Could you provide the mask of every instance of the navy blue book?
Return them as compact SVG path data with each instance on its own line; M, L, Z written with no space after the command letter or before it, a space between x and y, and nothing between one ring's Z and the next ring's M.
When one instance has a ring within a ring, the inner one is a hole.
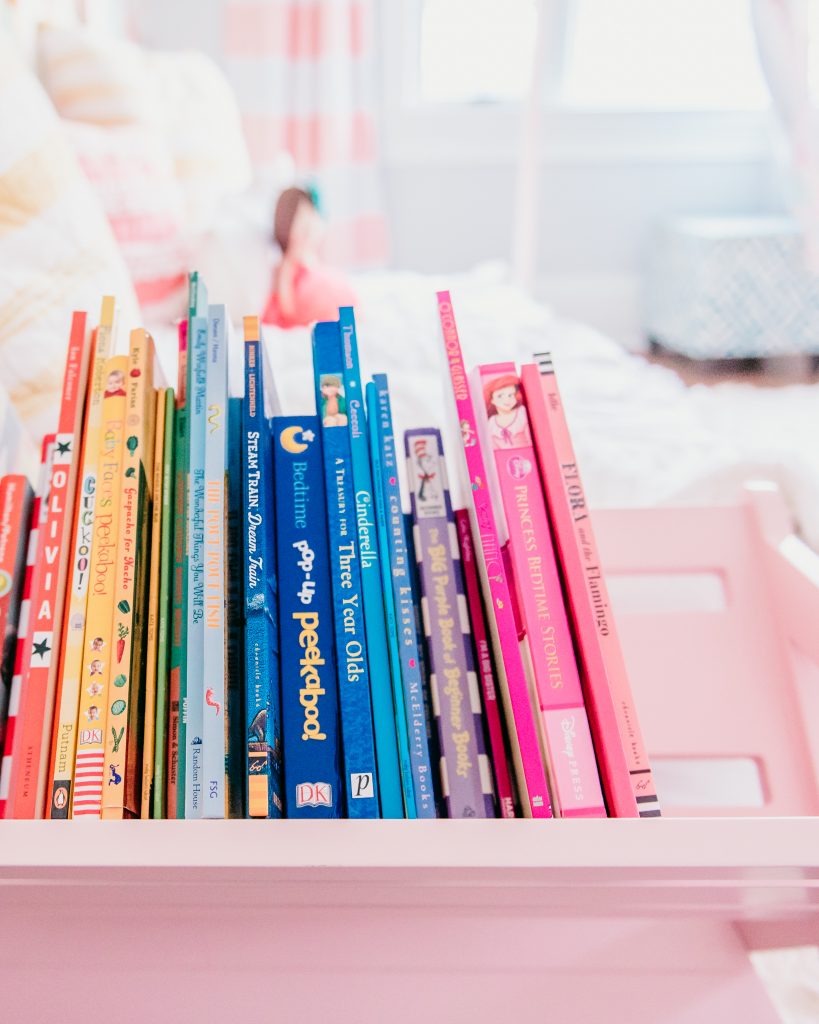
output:
M398 479L398 471L387 377L377 373L368 387L368 408L378 431L381 473L387 520L388 555L391 570L394 601L400 640L400 658L417 818L435 818L436 812L432 764L430 754L421 659L421 647L415 615L414 562L409 552Z
M285 813L288 818L337 818L342 816L343 802L339 764L338 684L334 651L333 605L331 586L323 460L318 416L273 418L273 438L276 491L276 526L279 614Z
M244 659L243 524L243 481L242 398L230 397L228 401L228 459L227 518L226 540L227 546L227 700L225 726L227 733L227 757L226 761L228 816L232 818L245 817L245 763L244 748L245 694L244 685L245 663Z
M265 406L264 352L257 317L245 317L244 322L245 354L245 395L243 403L243 462L245 635L246 763L247 778L246 811L248 817L281 817L283 813L281 725L273 500L273 467L270 425Z
M330 560L338 673L347 813L350 818L379 818L378 788L358 541L347 410L343 381L343 357L339 325L335 322L317 323L313 331L313 355L316 402L320 417L327 501Z

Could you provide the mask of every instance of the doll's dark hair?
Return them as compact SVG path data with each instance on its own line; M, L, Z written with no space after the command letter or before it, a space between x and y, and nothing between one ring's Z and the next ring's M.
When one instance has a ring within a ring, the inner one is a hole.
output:
M316 205L313 195L302 188L292 187L283 191L277 201L274 218L273 235L274 239L279 246L282 252L286 251L289 241L292 224L299 204L303 199L315 207Z

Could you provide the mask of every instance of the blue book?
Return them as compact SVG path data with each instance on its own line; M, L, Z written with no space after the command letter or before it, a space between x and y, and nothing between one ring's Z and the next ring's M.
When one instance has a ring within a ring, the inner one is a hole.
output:
M391 679L379 550L365 409L365 395L361 380L353 307L344 307L339 310L339 324L342 341L344 365L343 378L348 420L363 602L381 812L382 818L404 818L404 807L399 766L396 720Z
M416 598L412 576L412 565L408 551L398 478L398 471L387 377L383 374L375 374L371 388L370 411L377 429L377 447L381 454L380 464L386 511L388 550L393 594L399 631L401 669L417 818L436 818L433 776L424 706L418 631L416 625L414 602Z
M228 746L226 762L228 814L231 819L245 817L245 776L244 727L245 712L244 685L245 664L244 655L244 576L242 451L242 398L230 397L228 401L227 429L228 433L227 546L227 656L226 660L227 684L225 719Z
M205 492L205 449L208 316L207 292L201 280L192 274L192 308L196 311L190 321L188 338L186 403L188 412L188 489L187 556L187 585L186 616L187 622L185 715L185 818L200 818L202 814L203 777L202 772L202 743L204 684L204 514Z
M347 812L350 818L379 818L376 761L362 596L347 409L344 391L341 336L338 322L317 323L313 331L313 358L317 408L320 412L328 513L328 530L339 686Z
M400 645L391 571L387 525L386 500L384 491L378 420L377 393L374 385L371 381L366 387L366 399L373 480L373 488L380 557L379 562L381 572L389 654L402 789L404 798L405 816L413 819L417 817L402 676Z
M226 591L225 528L227 505L226 482L227 456L227 350L228 328L225 306L211 304L208 315L206 403L203 583L204 591L202 742L202 817L223 819L226 815L226 680Z
M280 644L285 813L288 818L341 818L343 803L339 765L338 686L334 648L333 613L323 464L318 417L273 417L273 437L276 490L276 524Z
M258 318L244 317L245 358L245 396L243 404L243 451L245 642L246 765L247 774L246 812L249 817L281 817L283 813L282 772L281 710L279 683L279 640L277 618L277 581L275 555L273 465L270 425L266 409L272 410L266 399L264 357Z

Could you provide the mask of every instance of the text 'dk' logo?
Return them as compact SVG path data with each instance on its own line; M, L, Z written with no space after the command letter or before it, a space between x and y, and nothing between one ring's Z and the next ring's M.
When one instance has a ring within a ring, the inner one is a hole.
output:
M313 783L303 783L296 786L296 803L297 807L309 806L314 807L332 807L332 785L324 782L317 782Z

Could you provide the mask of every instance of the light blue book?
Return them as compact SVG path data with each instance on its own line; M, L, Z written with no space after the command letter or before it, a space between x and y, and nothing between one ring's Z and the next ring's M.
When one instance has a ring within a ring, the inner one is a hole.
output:
M404 800L405 816L413 819L417 817L401 667L400 648L390 562L386 507L378 425L377 390L371 381L366 387L366 399L377 529L380 556L379 563L382 581L387 638L392 684L401 781Z
M210 305L208 315L205 457L204 546L204 636L202 728L202 769L203 773L202 816L206 818L222 818L226 816L226 722L227 704L225 669L226 663L226 572L225 549L227 442L227 347L229 326L224 305Z
M415 616L415 602L417 595L413 584L412 565L409 555L398 478L398 471L387 377L377 373L373 378L370 406L371 414L375 421L385 503L390 574L400 642L399 647L404 698L417 818L436 818L433 776L424 705L424 692L419 639Z
M187 617L185 721L185 818L202 818L203 775L202 770L202 745L204 686L204 532L206 400L208 331L207 292L200 279L196 285L196 315L191 318L188 340L187 366L188 452L188 508L187 541L188 560L186 610Z
M339 310L339 326L342 338L344 390L346 396L352 472L362 585L362 592L381 810L383 818L404 818L404 807L400 775L395 712L390 668L372 477L365 411L365 395L361 380L353 307L344 307Z
M361 574L348 423L348 413L343 378L343 357L339 325L335 322L317 323L313 331L313 356L316 402L321 422L327 504L328 533L335 630L347 813L350 818L379 818L377 771L361 581Z

